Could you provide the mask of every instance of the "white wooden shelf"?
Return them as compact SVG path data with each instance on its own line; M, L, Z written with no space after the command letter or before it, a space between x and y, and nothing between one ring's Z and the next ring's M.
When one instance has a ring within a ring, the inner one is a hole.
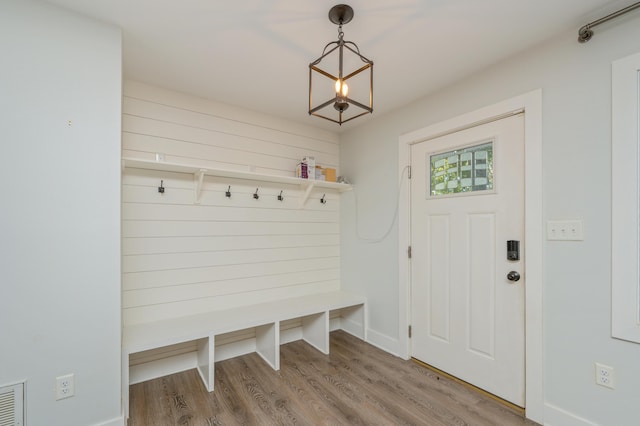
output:
M298 186L305 190L300 206L303 206L314 188L319 188L333 190L340 192L352 190L352 185L343 183L330 182L285 176L271 175L252 172L221 169L212 169L183 164L163 162L130 158L122 158L122 168L133 168L194 174L194 191L195 203L199 203L200 195L204 176L213 176L285 184Z

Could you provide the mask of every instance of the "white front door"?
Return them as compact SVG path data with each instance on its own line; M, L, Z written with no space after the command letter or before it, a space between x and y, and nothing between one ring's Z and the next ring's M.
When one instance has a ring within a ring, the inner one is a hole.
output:
M517 278L511 271L522 274L524 270L524 253L520 252L518 260L508 260L507 255L507 240L519 241L520 250L524 249L524 116L520 114L416 144L411 147L411 262L412 356L422 361L520 406L524 406L525 377L524 372L524 276Z

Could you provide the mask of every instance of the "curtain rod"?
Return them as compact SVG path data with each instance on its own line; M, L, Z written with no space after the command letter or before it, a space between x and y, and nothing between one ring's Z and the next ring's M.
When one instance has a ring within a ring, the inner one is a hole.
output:
M636 3L612 13L604 17L592 22L585 25L579 29L579 33L578 40L580 43L584 43L590 40L594 34L592 28L610 20L616 18L633 10L640 7L640 2L636 2Z

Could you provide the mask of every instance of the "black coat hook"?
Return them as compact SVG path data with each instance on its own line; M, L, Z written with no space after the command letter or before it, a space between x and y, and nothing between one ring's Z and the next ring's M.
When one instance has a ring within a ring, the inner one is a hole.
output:
M282 195L283 191L281 190L280 194L277 196L277 200L279 201L283 201L283 197Z
M258 198L259 200L258 189L259 188L256 188L256 192L253 194L253 198L257 200Z
M326 204L326 200L325 198L326 194L323 194L322 199L321 197L320 201L322 204Z
M225 195L227 198L231 198L230 185L229 185L228 189L225 193Z
M161 180L161 184L158 188L158 192L160 193L164 193L165 192L165 188L163 186L163 180Z

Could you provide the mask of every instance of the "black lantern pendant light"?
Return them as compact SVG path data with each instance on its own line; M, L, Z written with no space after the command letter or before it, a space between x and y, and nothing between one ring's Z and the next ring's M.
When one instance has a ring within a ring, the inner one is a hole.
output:
M333 6L329 12L329 20L338 26L338 40L328 43L325 47L321 56L309 64L309 114L341 124L366 114L373 112L373 62L360 54L358 46L350 41L344 41L343 36L342 25L350 22L354 15L353 9L347 5L342 4ZM314 83L314 78L319 80L315 90L322 96L332 96L327 100L314 105L313 99ZM323 60L337 67L337 75L320 68L320 64ZM369 97L367 106L366 101L362 102L356 100L356 96L365 97L367 92ZM344 71L345 65L348 69L353 66L354 71ZM354 89L362 93L353 93ZM354 107L348 111L350 105ZM370 73L364 73L367 69Z

